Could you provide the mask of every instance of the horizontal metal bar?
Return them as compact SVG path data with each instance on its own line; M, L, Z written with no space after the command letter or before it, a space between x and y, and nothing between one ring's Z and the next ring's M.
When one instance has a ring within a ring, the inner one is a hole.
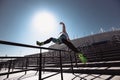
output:
M11 59L18 58L16 59L21 58L40 58L38 57L32 57L28 56L30 57L25 57L13 56L14 57L10 56L6 57L2 56L0 56L0 59L6 59L7 57L7 59L11 58L9 59L13 58Z
M0 44L10 45L15 46L27 47L32 48L42 49L51 50L62 51L69 52L69 51L57 49L49 48L42 47L36 46L25 44L18 43L6 41L0 40Z
M108 70L104 69L100 70L96 69L74 69L74 73L88 74L95 74L108 75L120 75L120 69L112 69ZM61 70L59 69L43 69L43 71L54 72L59 72ZM63 72L66 73L72 73L72 70L67 70L63 69Z
M74 65L72 66L77 67L120 67L120 62L113 62L109 63L95 63L81 64L76 65L78 66ZM71 66L70 62L69 64L63 64L62 68L63 67L64 68L71 67ZM55 68L60 66L58 65L54 65L56 64L52 65L47 65L44 67L54 67Z

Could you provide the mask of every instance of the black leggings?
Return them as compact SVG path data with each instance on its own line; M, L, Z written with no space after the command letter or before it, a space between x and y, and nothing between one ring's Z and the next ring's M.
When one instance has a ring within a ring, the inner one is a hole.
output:
M65 45L76 53L79 53L80 52L71 42L66 40L67 39L62 39L62 41Z
M65 39L62 39L62 41L65 45L76 53L80 52L71 42ZM52 37L50 38L45 41L44 40L44 44L51 43L49 42L53 41L53 38Z
M44 40L44 44L50 43L53 39L52 37L50 38L45 41Z

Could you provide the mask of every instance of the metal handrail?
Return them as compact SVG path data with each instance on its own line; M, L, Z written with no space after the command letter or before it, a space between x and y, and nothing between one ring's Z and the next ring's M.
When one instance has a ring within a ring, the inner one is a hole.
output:
M9 42L9 41L3 41L3 40L0 40L0 44L4 44L4 45L19 46L20 47L36 48L36 49L40 49L40 54L39 54L39 57L36 57L36 58L40 58L39 66L38 66L38 70L39 70L39 80L42 80L42 77L41 76L42 74L41 74L41 71L42 71L42 49L46 49L46 50L55 50L55 51L58 51L60 53L60 70L61 70L61 80L63 80L63 70L62 70L62 57L61 57L61 51L63 51L63 52L70 52L71 51L61 50L61 49L46 48L46 47L33 46L34 45L22 44L23 43ZM8 68L7 79L9 77L9 73L11 73L10 71L11 63L9 64L9 69ZM6 55L5 57L0 57L0 58L23 58L23 57L7 57ZM26 57L25 55L24 58L34 58L34 57ZM14 73L13 71L12 73ZM25 72L26 75L26 72ZM10 61L11 62L11 61ZM26 65L27 66L27 65Z
M31 48L44 49L51 50L62 51L69 52L69 51L58 49L49 48L36 46L25 44L13 42L6 41L0 40L0 44L10 45L15 46L27 47Z

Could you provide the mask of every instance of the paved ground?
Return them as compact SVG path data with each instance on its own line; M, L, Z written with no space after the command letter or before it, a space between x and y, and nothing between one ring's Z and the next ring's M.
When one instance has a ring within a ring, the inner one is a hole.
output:
M90 74L92 75L82 74L76 74L77 76L76 78L75 75L66 73L62 74L64 75L63 78L64 76L64 80L120 80L120 76L116 76L106 75L96 75ZM20 73L13 74L8 77L10 78L6 78L6 76L0 76L0 80L38 80L38 72L36 75L36 71L28 71L26 75L24 75L24 72ZM58 75L45 79L46 80L61 80L61 76L59 73ZM46 72L41 76L44 77L55 73L50 73Z

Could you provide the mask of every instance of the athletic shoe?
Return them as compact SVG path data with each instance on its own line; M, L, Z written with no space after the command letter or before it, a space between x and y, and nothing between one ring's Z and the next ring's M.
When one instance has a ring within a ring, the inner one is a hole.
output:
M81 62L85 64L87 62L87 58L84 56L82 52L78 53L79 58L81 61Z
M40 46L44 45L44 43L42 42L36 41L36 44Z

